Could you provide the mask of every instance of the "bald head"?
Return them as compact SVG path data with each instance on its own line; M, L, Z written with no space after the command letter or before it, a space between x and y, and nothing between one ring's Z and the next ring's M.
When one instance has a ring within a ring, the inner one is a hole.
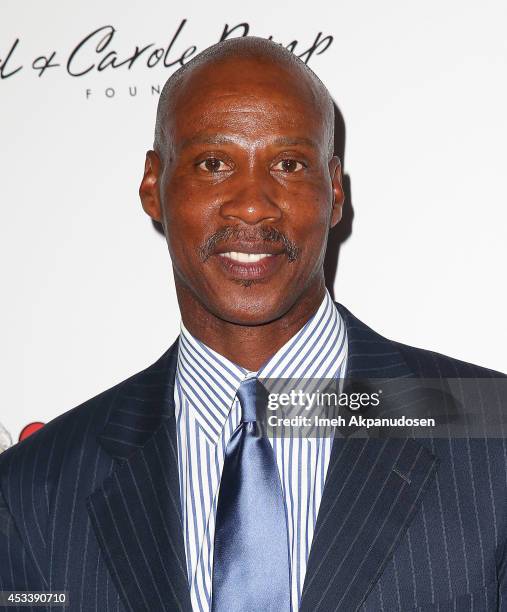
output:
M340 221L344 199L340 161L333 153L334 107L326 88L307 66L285 48L265 39L246 37L222 42L206 50L174 74L165 85L158 108L155 149L147 152L140 194L144 210L163 226L173 267L180 308L187 328L206 342L208 331L222 329L221 325L243 326L245 331L289 317L297 328L316 311L325 294L323 265L329 229ZM264 360L259 353L247 368L256 370ZM221 339L227 334L217 331Z
M251 76L248 65L256 64L272 75L278 73L275 79L293 84L296 94L307 99L310 109L321 121L325 130L327 151L329 157L333 156L334 128L334 107L332 99L326 87L310 68L294 54L278 44L267 39L256 37L240 37L219 42L203 51L169 77L164 86L158 103L155 130L154 149L162 159L167 149L171 144L171 121L174 113L184 98L184 94L194 86L193 94L195 95L195 85L204 79L212 77L218 70L220 66L231 64L237 67L236 78L242 81L241 86L243 93L248 93Z

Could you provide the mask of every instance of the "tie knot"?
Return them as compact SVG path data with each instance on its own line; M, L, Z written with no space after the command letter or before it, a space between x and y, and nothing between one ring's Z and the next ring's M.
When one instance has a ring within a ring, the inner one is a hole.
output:
M250 378L242 382L237 392L237 396L241 405L242 411L241 422L253 422L257 421L257 412L256 408L258 403L262 396L261 391L262 386L257 378Z

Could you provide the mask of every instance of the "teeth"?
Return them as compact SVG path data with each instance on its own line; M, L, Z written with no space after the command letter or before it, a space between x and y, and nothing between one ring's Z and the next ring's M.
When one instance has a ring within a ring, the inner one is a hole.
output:
M254 263L259 261L264 258L272 256L272 254L265 253L261 254L246 253L240 252L227 252L220 255L242 263Z

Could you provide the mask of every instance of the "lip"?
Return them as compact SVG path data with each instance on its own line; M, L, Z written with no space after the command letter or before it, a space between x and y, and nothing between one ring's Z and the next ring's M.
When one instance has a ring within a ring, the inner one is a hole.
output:
M261 254L280 255L284 253L284 249L279 244L260 241L255 242L241 241L234 242L229 242L226 244L218 246L213 253L216 255L220 255L229 252L237 252L251 254Z
M263 280L276 273L283 261L284 256L280 253L272 253L256 262L241 262L233 259L223 254L217 253L214 257L217 261L219 266L231 277L238 280ZM264 248L257 251L258 252L237 249L237 252L262 254L267 253L265 245ZM236 248L228 247L224 253L236 251Z

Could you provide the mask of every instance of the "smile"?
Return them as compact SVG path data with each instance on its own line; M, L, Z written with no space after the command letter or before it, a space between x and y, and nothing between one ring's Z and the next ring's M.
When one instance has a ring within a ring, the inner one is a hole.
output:
M282 253L252 253L240 251L226 251L228 252L217 253L216 261L229 278L240 281L257 281L266 280L277 272L286 260Z
M256 263L267 257L272 257L273 255L269 253L254 253L238 252L232 251L219 254L222 257L226 257L235 261L242 263Z

